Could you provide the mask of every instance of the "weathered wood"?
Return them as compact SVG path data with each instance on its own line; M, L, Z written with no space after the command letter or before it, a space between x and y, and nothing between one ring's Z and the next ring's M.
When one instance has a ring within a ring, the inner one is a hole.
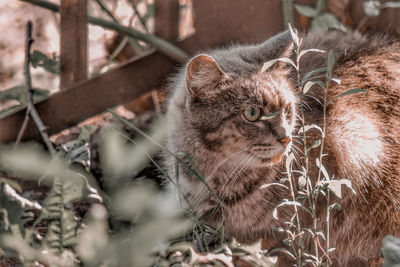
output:
M58 132L63 129L70 127L83 120L101 112L108 108L138 97L150 89L160 84L171 70L175 63L170 59L159 52L151 52L150 54L146 54L104 74L84 82L60 92L41 102L36 105L37 110L43 121L49 128L49 134L53 134ZM25 113L25 109L21 109L7 117L0 118L0 143L11 142L15 140L18 130L22 123ZM36 139L40 140L40 136L35 126L30 121L23 137L23 140Z
M167 40L172 41L177 41L179 34L179 4L178 0L155 0L155 35Z
M61 19L60 54L60 68L61 72L60 81L60 89L63 90L87 79L87 0L62 0L60 8Z
M140 57L137 61L133 60L122 66L97 77L71 87L38 104L37 109L44 122L49 128L49 134L57 133L61 130L77 124L81 121L103 111L107 108L130 101L162 83L169 73L176 65L172 60L158 52ZM191 54L204 48L223 45L230 41L237 41L254 42L263 40L283 29L283 25L275 22L281 20L280 7L280 1L270 0L233 1L229 0L194 0L194 9L196 34L181 42L177 43L178 47ZM0 143L14 141L19 128L22 122L25 112L23 108L7 117L0 118ZM27 140L39 137L38 133L34 126L30 124L23 139Z

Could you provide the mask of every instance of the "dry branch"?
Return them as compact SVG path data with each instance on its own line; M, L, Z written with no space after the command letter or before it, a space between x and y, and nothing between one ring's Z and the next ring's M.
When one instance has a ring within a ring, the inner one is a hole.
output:
M35 123L41 135L43 140L49 151L53 155L55 155L55 150L48 137L47 133L47 127L43 123L33 103L32 88L30 70L30 60L31 62L30 54L31 46L34 40L32 38L32 25L31 21L28 21L27 26L26 39L25 62L25 83L27 102L27 110ZM24 123L19 134L21 138L26 127L26 122L27 118L26 117Z
M99 26L119 32L135 39L141 40L157 48L161 52L173 59L183 64L188 59L188 55L182 50L165 40L156 36L149 34L143 33L131 28L123 26L118 23L91 16L88 16L88 23ZM30 3L44 8L50 10L54 12L60 12L60 6L43 0L19 0L21 1Z

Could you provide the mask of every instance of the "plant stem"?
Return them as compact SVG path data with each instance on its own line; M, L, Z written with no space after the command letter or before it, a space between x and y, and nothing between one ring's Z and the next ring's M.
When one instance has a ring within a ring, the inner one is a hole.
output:
M182 50L171 43L165 40L154 35L143 33L131 28L123 26L118 23L111 21L104 20L96 17L88 16L88 23L95 25L101 26L101 27L117 31L130 37L136 39L141 40L150 44L157 48L161 52L178 62L183 63L187 60L189 56ZM60 6L47 1L41 0L21 0L50 10L54 12L60 12Z
M316 4L317 16L321 15L322 11L323 12L325 5L326 0L318 0Z
M286 29L288 29L288 24L290 23L292 27L295 27L294 23L293 8L293 0L281 0L282 2L282 11L283 15L284 27Z
M56 153L56 152L48 137L47 133L47 127L43 123L33 103L32 89L30 69L30 60L31 62L30 54L31 46L34 40L32 38L32 22L28 20L27 27L26 39L25 62L25 82L27 102L27 108L41 135L43 140L49 151L53 157Z

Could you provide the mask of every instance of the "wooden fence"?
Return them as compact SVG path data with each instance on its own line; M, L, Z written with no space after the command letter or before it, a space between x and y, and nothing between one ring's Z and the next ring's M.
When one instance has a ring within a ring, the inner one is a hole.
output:
M72 126L111 107L128 102L163 83L170 72L178 63L159 51L154 50L139 56L120 66L97 77L87 80L87 50L86 46L87 32L87 23L93 23L93 19L88 19L86 9L86 0L62 0L60 8L53 5L48 8L61 13L61 90L47 99L37 104L36 107L43 121L48 127L48 131L50 135ZM176 41L178 36L178 0L155 0L155 34L164 39L170 41L190 55L204 48L224 45L229 42L259 42L284 29L280 0L193 0L193 9L195 34L182 41ZM22 108L0 118L0 143L14 141L22 124L26 110ZM30 121L22 140L39 139L40 135L35 126ZM314 4L314 0L297 1L306 4ZM300 23L298 14L295 19ZM43 0L34 0L40 2Z

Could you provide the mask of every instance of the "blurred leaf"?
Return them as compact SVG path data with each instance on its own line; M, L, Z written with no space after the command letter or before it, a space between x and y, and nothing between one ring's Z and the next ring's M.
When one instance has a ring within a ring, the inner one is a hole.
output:
M5 91L0 91L0 103L5 102L11 100L16 100L22 104L23 105L27 104L26 103L26 90L24 85L20 85L4 90ZM44 89L33 88L33 99L34 103L36 103L44 99L49 96L49 91Z
M341 81L340 79L336 78L331 78L331 81L335 82L336 84L340 85Z
M56 74L60 74L59 66L59 62L54 59L49 58L48 56L37 50L34 50L32 54L31 55L31 63L34 68L38 67L42 67L43 68L47 71Z
M105 207L99 204L95 204L90 207L87 216L89 217L88 222L86 226L79 237L80 241L76 247L76 250L79 255L88 266L90 262L94 262L96 259L96 255L103 249L104 249L108 241L108 230L107 211Z
M382 242L382 246L381 250L384 260L383 267L396 267L400 266L400 239L391 235L387 235L383 238Z
M354 88L356 89L351 89L340 94L330 99L327 104L328 104L332 102L338 98L348 95L362 93L367 93L367 91L363 89L359 88Z
M68 166L68 162L57 157L53 158L39 146L33 145L20 145L14 149L12 146L0 146L0 168L20 178L32 180L36 180L48 185L52 185L54 177L62 180L65 191L67 192L63 198L64 204L84 198L93 198L101 201L101 197L99 195L99 190L96 181L92 175L85 173L73 166Z
M81 132L77 139L69 142L65 144L61 145L61 147L66 153L64 157L68 159L72 162L78 163L85 167L89 172L91 161L91 156L90 139L91 135L97 130L97 126L86 125L81 128Z
M11 100L16 100L21 101L22 95L23 93L25 96L25 86L21 85L20 86L16 86L5 90L4 91L0 91L0 103Z
M318 32L325 32L329 30L330 29L337 29L345 32L347 31L346 27L337 20L335 16L329 13L323 13L311 20L311 31Z
M386 8L400 8L400 2L387 1L387 2L382 3L381 8L381 9Z
M294 4L295 9L301 14L307 17L308 17L312 18L317 16L317 10L315 8L305 5L298 4Z
M329 206L329 211L335 210L337 211L341 211L342 209L341 205L338 203L334 203Z
M368 16L374 17L379 15L380 13L381 4L380 1L374 0L364 0L363 3L363 5L364 13Z
M12 188L16 190L20 193L22 193L22 189L20 185L17 181L10 179L2 177L0 177L0 184L5 183L6 183L12 187Z
M76 220L70 210L65 209L64 204L65 203L64 198L70 198L68 188L64 188L64 183L60 178L56 177L53 181L53 185L51 190L45 200L43 206L44 208L43 213L43 217L52 220L49 226L44 243L50 248L54 249L59 252L62 252L65 248L73 246L77 243L78 233L80 226L77 219Z

